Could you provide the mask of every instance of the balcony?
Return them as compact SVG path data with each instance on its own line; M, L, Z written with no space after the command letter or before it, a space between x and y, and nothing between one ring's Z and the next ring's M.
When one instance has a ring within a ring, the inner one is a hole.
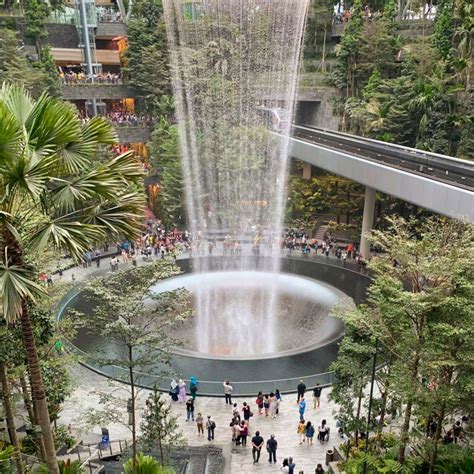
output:
M118 36L125 36L127 33L126 25L121 22L100 22L97 24L96 37L98 39L112 39Z
M133 98L136 94L134 90L126 85L106 84L76 84L74 85L63 85L63 99L68 100L108 99L116 99Z
M145 143L150 140L151 133L151 129L145 126L117 126L116 129L120 143Z

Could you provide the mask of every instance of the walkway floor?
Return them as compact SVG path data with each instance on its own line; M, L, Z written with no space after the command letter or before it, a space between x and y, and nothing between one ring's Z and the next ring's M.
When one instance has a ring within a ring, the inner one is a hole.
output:
M280 413L276 419L258 415L254 400L234 399L240 406L244 400L251 404L255 416L251 419L250 428L252 436L258 429L266 441L270 435L274 434L279 444L277 452L277 465L269 464L266 451L262 452L260 464L254 465L249 441L247 448L237 447L231 442L232 435L229 425L231 418L231 408L225 404L224 398L198 397L196 401L196 413L200 412L205 416L212 415L216 421L215 444L227 450L231 447L230 459L227 459L227 472L232 474L261 473L279 473L282 460L286 457L292 456L297 467L296 472L313 473L318 462L324 464L326 451L339 443L334 415L336 406L328 401L329 388L322 392L321 405L318 410L313 410L311 397L308 401L306 418L317 426L325 417L331 430L329 443L321 444L315 438L313 446L300 445L296 430L299 417L295 396L287 395L283 397ZM96 443L100 438L101 428L97 426L92 428L81 428L81 415L91 409L102 409L99 400L99 392L109 393L114 390L114 395L123 401L123 424L117 423L108 425L111 439L130 439L131 435L127 426L126 401L130 395L127 387L111 381L79 365L70 368L72 375L77 384L74 394L64 405L60 417L60 423L67 425L71 423L85 443ZM195 423L186 422L186 410L183 404L172 402L173 413L178 417L178 423L189 445L198 446L208 444L206 437L198 437ZM140 420L148 392L144 390L139 394L138 408Z

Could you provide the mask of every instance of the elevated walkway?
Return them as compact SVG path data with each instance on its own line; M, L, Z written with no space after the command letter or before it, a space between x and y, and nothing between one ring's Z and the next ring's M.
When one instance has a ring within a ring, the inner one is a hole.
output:
M290 139L291 156L317 167L360 183L375 190L401 199L439 214L474 223L474 162L467 161L410 148L332 131L294 125L293 135Z

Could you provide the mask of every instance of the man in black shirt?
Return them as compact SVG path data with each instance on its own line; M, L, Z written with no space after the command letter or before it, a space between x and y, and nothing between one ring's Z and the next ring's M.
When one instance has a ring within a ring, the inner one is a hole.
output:
M317 383L313 390L313 395L314 409L315 409L320 406L320 398L322 390L322 388L319 383Z
M274 435L272 434L270 438L267 441L266 447L269 454L269 461L271 464L272 460L275 464L276 462L276 452L278 444L276 439Z
M305 392L306 390L306 386L303 382L303 380L300 380L299 384L297 386L297 403L299 402L302 397L304 397Z
M258 462L260 457L262 446L263 448L264 440L262 436L261 437L259 431L256 431L255 435L252 439L252 452L253 460L254 464Z

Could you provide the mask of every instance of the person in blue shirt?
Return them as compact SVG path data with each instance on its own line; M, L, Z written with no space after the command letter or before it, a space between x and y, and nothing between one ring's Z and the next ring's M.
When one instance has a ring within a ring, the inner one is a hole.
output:
M300 420L304 420L304 415L306 407L306 402L304 396L300 399L300 400L298 404L299 408Z

